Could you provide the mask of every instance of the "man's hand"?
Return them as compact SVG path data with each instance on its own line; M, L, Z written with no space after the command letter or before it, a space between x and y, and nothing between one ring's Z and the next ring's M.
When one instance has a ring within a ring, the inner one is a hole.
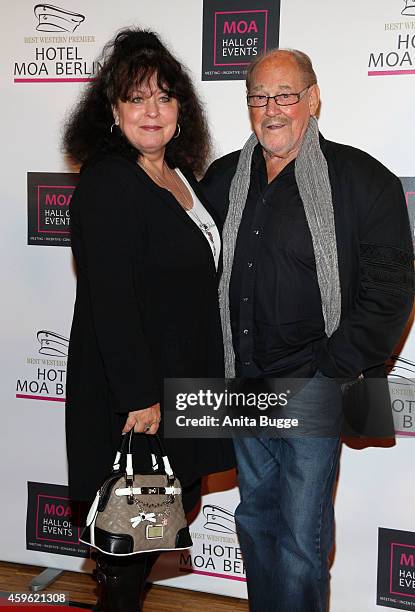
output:
M158 403L147 408L135 411L129 412L125 425L123 429L123 433L126 433L134 428L134 432L141 433L154 434L157 432L161 418L160 408L160 404Z

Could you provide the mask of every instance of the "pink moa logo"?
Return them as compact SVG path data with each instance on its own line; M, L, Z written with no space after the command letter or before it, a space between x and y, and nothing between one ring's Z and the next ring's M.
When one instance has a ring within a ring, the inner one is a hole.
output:
M64 194L60 194L52 193L54 194L47 193L45 197L45 206L69 206L72 197L72 193L68 194L69 195Z
M238 33L240 34L244 34L252 32L258 33L258 28L257 24L255 20L251 20L249 23L244 20L239 21L230 21L232 22L225 21L223 31L224 34L234 34Z
M46 503L44 507L44 514L56 516L61 517L72 517L71 507L60 504L58 505Z
M37 234L63 234L70 235L70 209L69 207L75 187L74 185L43 185L37 184Z
M407 567L409 566L414 567L414 554L412 553L409 555L404 554L406 553L402 553L400 559L400 564L401 566L404 565Z
M68 498L52 495L38 494L37 497L35 525L36 527L36 540L52 542L61 542L67 544L79 544L80 528L72 526L72 509ZM78 508L78 519L79 517L79 506Z
M268 14L269 9L251 9L253 10L214 11L213 65L226 67L235 66L247 66L259 54L267 51Z

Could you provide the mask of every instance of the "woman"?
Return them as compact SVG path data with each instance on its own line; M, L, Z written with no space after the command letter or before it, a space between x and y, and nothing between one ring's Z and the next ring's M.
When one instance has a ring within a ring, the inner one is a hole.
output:
M216 272L221 242L213 219L205 207L193 173L201 173L209 151L209 138L203 113L186 72L151 31L124 30L106 47L101 71L72 115L65 134L64 145L69 158L83 165L80 180L71 202L72 247L77 267L77 293L69 348L66 416L70 495L74 499L90 501L109 472L122 430L155 434L160 429L162 381L168 377L222 377L222 347L218 309ZM158 555L139 555L123 559L97 554L97 576L102 588L96 610L134 612L138 609L145 579ZM198 502L200 475L223 470L233 467L232 447L219 440L165 440L167 451L185 490L184 505L188 511ZM135 452L136 465L144 465L140 445Z

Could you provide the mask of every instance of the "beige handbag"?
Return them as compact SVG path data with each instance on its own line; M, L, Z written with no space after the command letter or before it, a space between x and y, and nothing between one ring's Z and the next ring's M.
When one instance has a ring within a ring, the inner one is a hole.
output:
M90 509L80 541L90 545L104 553L117 556L126 556L146 552L186 549L193 546L182 504L182 489L179 481L172 471L169 460L158 435L144 434L153 447L151 452L153 473L134 473L131 448L133 433L132 429L128 434L124 434L120 448L116 455L111 476L101 486ZM126 457L125 472L121 471L120 464Z

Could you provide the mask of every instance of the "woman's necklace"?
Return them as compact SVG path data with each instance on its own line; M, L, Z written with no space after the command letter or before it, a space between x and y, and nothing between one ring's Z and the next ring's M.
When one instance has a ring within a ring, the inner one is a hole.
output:
M167 170L171 185L169 185L165 177L162 177L155 172L146 165L145 158L144 158L138 162L142 169L161 187L167 190L173 194L179 203L186 211L192 208L193 204L193 200L186 192L181 185L175 172L169 168L169 167L163 160L162 171L162 175L164 169ZM173 193L172 185L174 185L176 193Z
M168 167L169 172L172 179L176 186L177 190L180 195L178 199L179 202L182 206L187 212L191 212L193 210L194 204L193 200L191 196L183 186L181 181L174 170L172 170Z
M179 197L175 194L177 200L184 210L193 216L199 229L208 237L212 250L214 256L216 256L216 248L213 235L211 229L215 226L214 222L208 223L204 222L199 216L195 209L195 206L192 198L183 187L175 171L173 170L163 161L163 167L167 169L170 176L176 187ZM148 167L146 165L144 158L138 162L142 168L151 178L155 179L157 184L171 192L173 191L167 184L165 179L161 177Z
M169 168L171 175L186 205L184 207L182 202L180 202L185 210L196 220L196 223L199 228L208 238L211 245L212 251L214 256L216 256L216 249L213 235L211 229L215 226L214 222L208 223L204 222L199 216L195 209L195 205L192 198L189 199L189 197L182 187L177 176L175 171L173 171Z
M214 256L216 256L216 249L213 235L211 229L215 226L214 222L210 223L206 223L201 220L195 209L194 205L193 208L186 211L195 218L198 226L203 233L207 236L211 245L212 251Z
M145 158L143 156L143 161L139 160L138 163L143 170L157 183L162 187L168 189L170 192L170 190L167 186L165 180L148 167L145 162ZM162 169L162 174L165 164L165 163L163 160Z

